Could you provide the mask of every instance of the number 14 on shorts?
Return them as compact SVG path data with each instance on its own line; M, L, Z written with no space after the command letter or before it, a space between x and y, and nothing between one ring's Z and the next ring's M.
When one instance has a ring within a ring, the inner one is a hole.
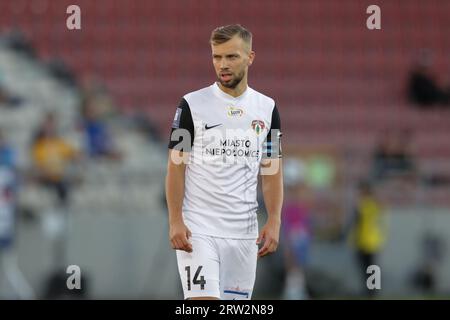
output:
M200 280L199 277L200 273L203 267L203 266L199 265L194 275L194 278L192 282L193 285L200 285L200 289L203 290L205 289L206 279L205 281L204 276L200 276ZM185 269L187 273L187 289L190 290L191 290L191 268L190 266L186 266Z

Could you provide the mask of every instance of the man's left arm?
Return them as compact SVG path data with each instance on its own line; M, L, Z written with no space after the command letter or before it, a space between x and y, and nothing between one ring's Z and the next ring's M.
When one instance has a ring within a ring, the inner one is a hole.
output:
M264 238L264 244L258 252L258 256L261 257L274 252L278 247L281 222L281 212L283 200L283 179L281 153L281 123L278 108L274 106L272 113L271 125L265 143L261 165L261 179L263 195L266 208L268 215L267 221L261 231L257 241L259 245Z
M258 252L258 256L262 257L268 254L275 252L278 246L281 223L281 212L283 200L283 179L281 163L281 158L278 159L267 160L267 167L278 168L274 174L265 174L261 175L262 188L264 200L268 216L266 224L263 227L258 238L257 243L259 245L264 238L264 244Z

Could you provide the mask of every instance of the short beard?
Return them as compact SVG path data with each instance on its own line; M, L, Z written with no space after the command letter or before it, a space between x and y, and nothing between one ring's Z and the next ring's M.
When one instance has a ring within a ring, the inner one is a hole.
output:
M243 71L238 75L230 82L225 82L220 79L220 77L218 77L218 79L222 86L227 88L232 89L236 88L236 87L242 80L245 74L245 71Z

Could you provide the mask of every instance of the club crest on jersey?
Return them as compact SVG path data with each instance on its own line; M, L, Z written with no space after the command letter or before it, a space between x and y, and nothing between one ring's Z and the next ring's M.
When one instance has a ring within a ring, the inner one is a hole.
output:
M228 117L241 117L243 114L243 110L241 108L230 106L227 113Z
M257 135L258 135L265 129L265 125L263 121L261 120L253 120L251 125L253 130L254 130Z

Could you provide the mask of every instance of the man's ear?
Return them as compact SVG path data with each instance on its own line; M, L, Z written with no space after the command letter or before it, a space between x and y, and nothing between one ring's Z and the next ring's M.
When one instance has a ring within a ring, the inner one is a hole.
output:
M249 57L248 66L251 66L254 60L255 56L255 52L253 51L252 50L249 54Z

